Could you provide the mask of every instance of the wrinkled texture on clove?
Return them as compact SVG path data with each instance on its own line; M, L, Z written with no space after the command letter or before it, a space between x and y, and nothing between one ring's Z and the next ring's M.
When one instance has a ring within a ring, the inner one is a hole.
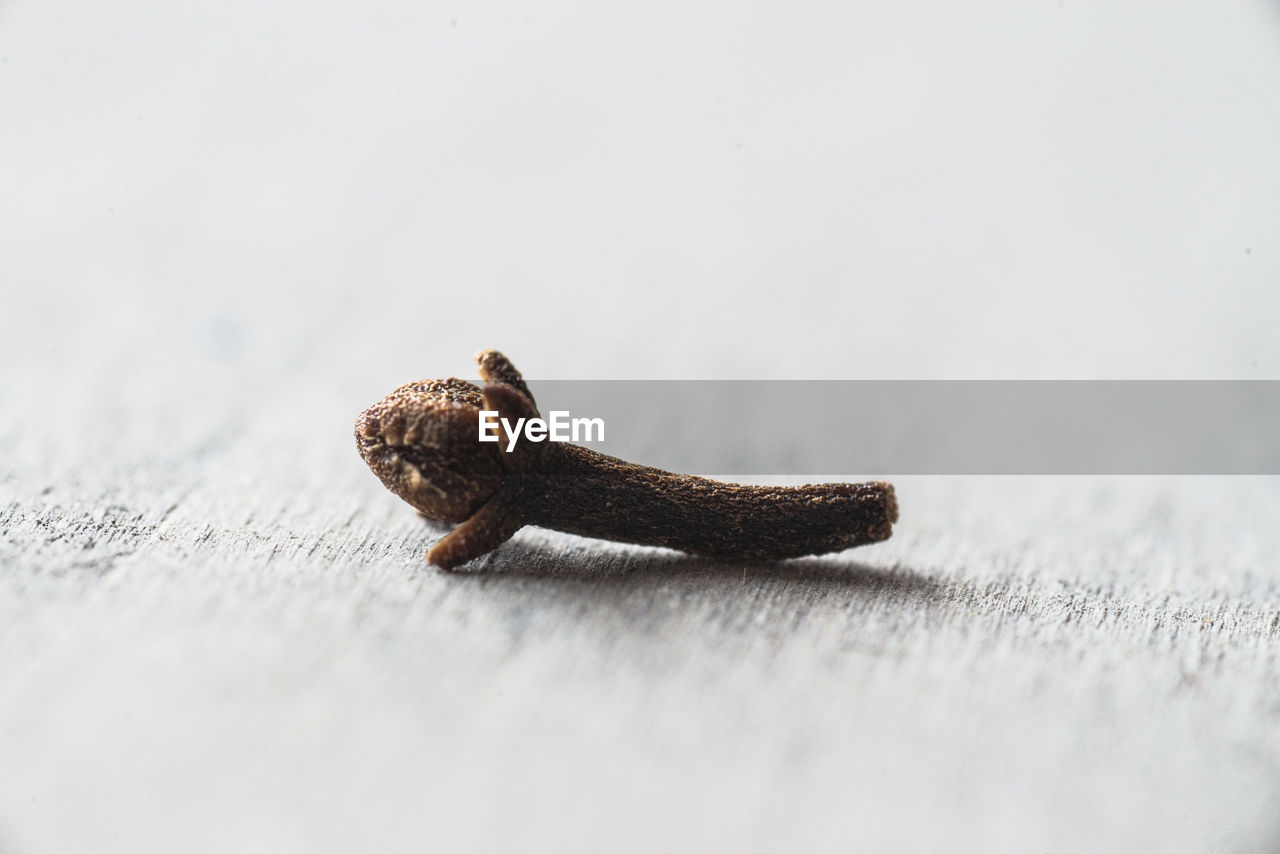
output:
M720 558L781 559L831 552L888 539L899 512L890 483L832 483L790 487L740 485L669 472L627 462L574 445L552 442L519 442L509 454L506 434L498 444L478 442L478 411L495 410L510 421L539 417L532 395L519 372L503 354L490 349L477 354L483 389L460 379L425 380L404 385L364 412L355 423L358 451L383 484L427 517L458 525L426 554L428 561L447 570L497 548L527 524L589 537L673 549Z

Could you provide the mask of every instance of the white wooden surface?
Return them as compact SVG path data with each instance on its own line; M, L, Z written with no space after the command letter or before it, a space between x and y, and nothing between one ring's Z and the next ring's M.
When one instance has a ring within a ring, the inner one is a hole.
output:
M814 5L742 18L713 7L469 11L380 2L359 10L303 4L16 3L0 9L0 615L0 852L93 851L607 850L1260 851L1280 847L1280 486L1274 478L915 478L898 481L903 521L885 545L776 566L717 564L528 530L472 573L442 576L420 560L437 532L382 489L354 453L354 416L400 382L470 372L475 349L501 347L533 378L1276 377L1278 368L1274 173L1274 9L1249 2L1102 12L1068 3L1021 11L852 5L838 21Z
M529 530L474 572L447 576L424 567L421 556L436 532L383 490L354 453L347 423L369 395L323 368L323 354L258 363L280 379L274 386L252 370L212 371L193 389L168 360L137 359L137 343L108 348L88 322L80 330L94 347L67 395L29 376L8 386L3 441L12 448L0 492L0 831L5 850L405 850L446 841L460 849L708 847L930 850L1261 850L1277 841L1274 805L1280 792L1280 594L1275 479L916 478L899 482L904 521L886 545L776 566L724 565Z
M58 485L39 498L6 485L1 625L3 827L12 850L339 850L373 846L401 850L443 840L466 849L728 846L752 850L791 846L985 850L1260 850L1275 839L1278 588L1262 559L1276 544L1259 536L1278 504L1274 482L917 481L902 485L907 522L891 545L778 567L720 565L530 532L471 574L441 575L420 565L428 531L337 452L330 457L331 488L295 484L275 465L250 473L230 461L264 447L246 436L184 494L152 502L146 492L81 492Z

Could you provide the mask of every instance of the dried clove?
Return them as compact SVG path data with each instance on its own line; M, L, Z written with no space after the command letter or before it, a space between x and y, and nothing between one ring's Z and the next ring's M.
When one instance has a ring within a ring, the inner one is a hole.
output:
M359 453L385 486L427 517L458 525L426 554L428 562L448 570L497 548L527 524L589 537L668 548L719 558L782 559L831 552L888 539L899 516L893 486L887 483L830 483L792 487L741 485L673 473L627 462L576 445L552 442L511 444L513 437L504 433L497 444L477 441L478 413L493 410L510 421L540 417L533 397L519 371L497 350L485 350L476 355L484 387L458 379L424 380L402 386L361 414L354 427Z

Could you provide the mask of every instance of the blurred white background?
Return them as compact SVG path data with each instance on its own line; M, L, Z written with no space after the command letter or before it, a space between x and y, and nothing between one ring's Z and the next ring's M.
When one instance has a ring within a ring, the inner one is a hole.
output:
M1263 0L1176 4L1154 2L671 4L656 3L426 4L402 2L7 2L0 4L0 261L6 306L0 328L10 364L77 353L58 334L80 315L177 359L192 345L274 360L290 340L327 340L326 351L394 366L386 378L469 372L471 351L500 346L535 377L957 378L1248 378L1280 376L1280 240L1280 8ZM304 300L334 321L325 331L279 319Z

